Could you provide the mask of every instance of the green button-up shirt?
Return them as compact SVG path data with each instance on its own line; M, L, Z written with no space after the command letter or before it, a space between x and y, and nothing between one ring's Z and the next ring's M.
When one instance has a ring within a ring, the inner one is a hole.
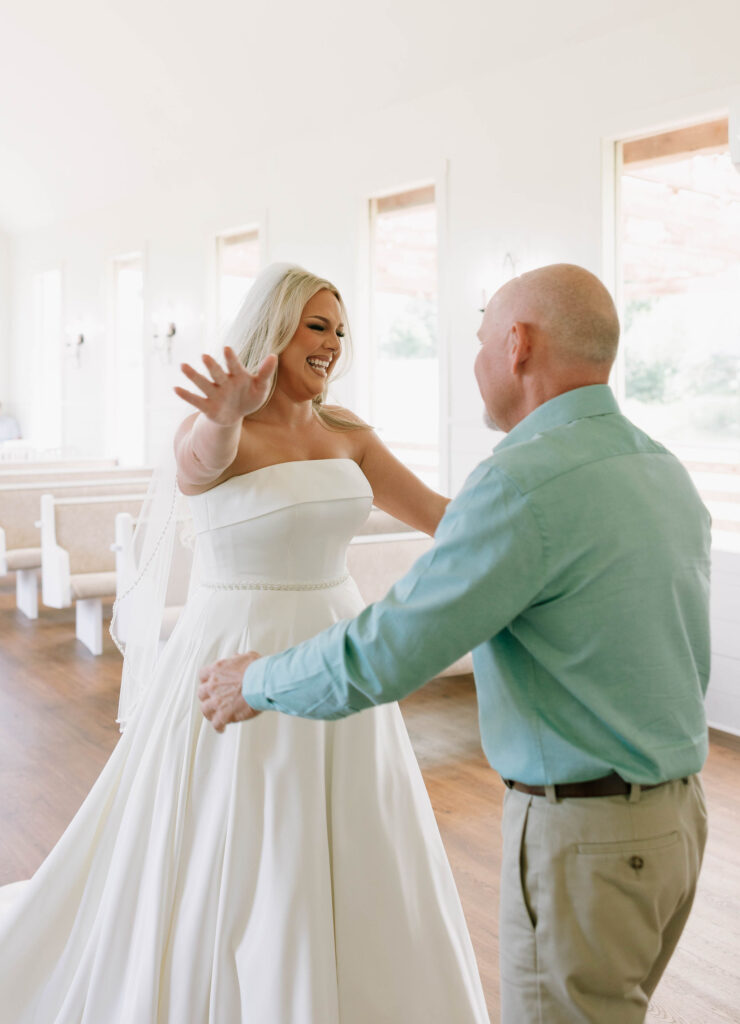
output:
M540 406L516 426L470 476L443 516L432 547L382 600L297 647L257 662L245 672L243 694L252 707L329 720L408 695L470 649L473 655L483 747L491 765L505 777L536 785L588 780L616 771L629 781L649 784L699 771L708 751L703 703L710 667L709 616L710 518L685 470L675 457L622 416L608 386L590 386L567 392Z

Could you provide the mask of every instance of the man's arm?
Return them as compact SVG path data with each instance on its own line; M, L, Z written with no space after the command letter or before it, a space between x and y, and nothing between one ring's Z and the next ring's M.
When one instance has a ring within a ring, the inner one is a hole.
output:
M543 544L539 528L526 501L506 476L486 462L473 471L460 495L451 503L440 524L434 545L380 601L370 605L354 619L341 621L315 637L283 653L258 660L245 671L242 692L247 704L258 710L272 709L306 718L335 719L377 704L398 700L425 683L466 652L495 635L527 607L541 590L545 572Z

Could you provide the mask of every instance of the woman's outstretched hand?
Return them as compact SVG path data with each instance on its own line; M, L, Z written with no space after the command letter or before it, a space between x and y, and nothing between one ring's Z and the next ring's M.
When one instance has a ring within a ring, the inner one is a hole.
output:
M210 355L202 355L203 362L210 375L210 379L185 362L181 366L182 372L202 391L201 395L180 387L174 387L175 393L182 399L192 405L210 420L222 426L230 426L241 422L242 418L256 412L266 401L270 392L272 377L277 364L277 355L271 354L265 358L255 374L250 374L230 347L224 347L224 368Z

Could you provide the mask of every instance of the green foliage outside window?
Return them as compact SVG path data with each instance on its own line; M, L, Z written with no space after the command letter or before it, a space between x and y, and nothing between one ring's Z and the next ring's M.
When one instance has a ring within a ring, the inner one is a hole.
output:
M731 436L740 436L740 323L733 305L722 309L716 297L712 303L699 296L664 295L628 302L624 312L625 396L655 410L664 409L669 433L686 438L693 429L697 441L713 435L720 441Z
M409 299L401 311L396 314L391 322L385 339L380 346L381 354L397 358L434 358L437 354L437 312L434 304L424 299Z

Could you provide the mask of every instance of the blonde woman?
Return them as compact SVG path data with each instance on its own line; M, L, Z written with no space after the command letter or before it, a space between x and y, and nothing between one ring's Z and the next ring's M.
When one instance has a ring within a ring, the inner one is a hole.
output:
M197 698L199 667L239 651L278 652L355 613L363 605L344 563L347 545L374 503L418 529L433 535L448 502L397 462L373 431L346 410L326 404L327 385L347 355L347 315L336 287L296 266L268 267L254 285L227 338L223 364L204 356L207 374L182 366L197 391L175 390L198 411L185 420L175 438L178 482L193 515L200 578L142 695L130 710L123 737L87 800L58 845L0 924L0 1020L15 1024L81 1022L115 1024L483 1024L488 1020L473 951L432 810L397 705L385 705L337 722L312 722L275 714L219 735L202 719Z

